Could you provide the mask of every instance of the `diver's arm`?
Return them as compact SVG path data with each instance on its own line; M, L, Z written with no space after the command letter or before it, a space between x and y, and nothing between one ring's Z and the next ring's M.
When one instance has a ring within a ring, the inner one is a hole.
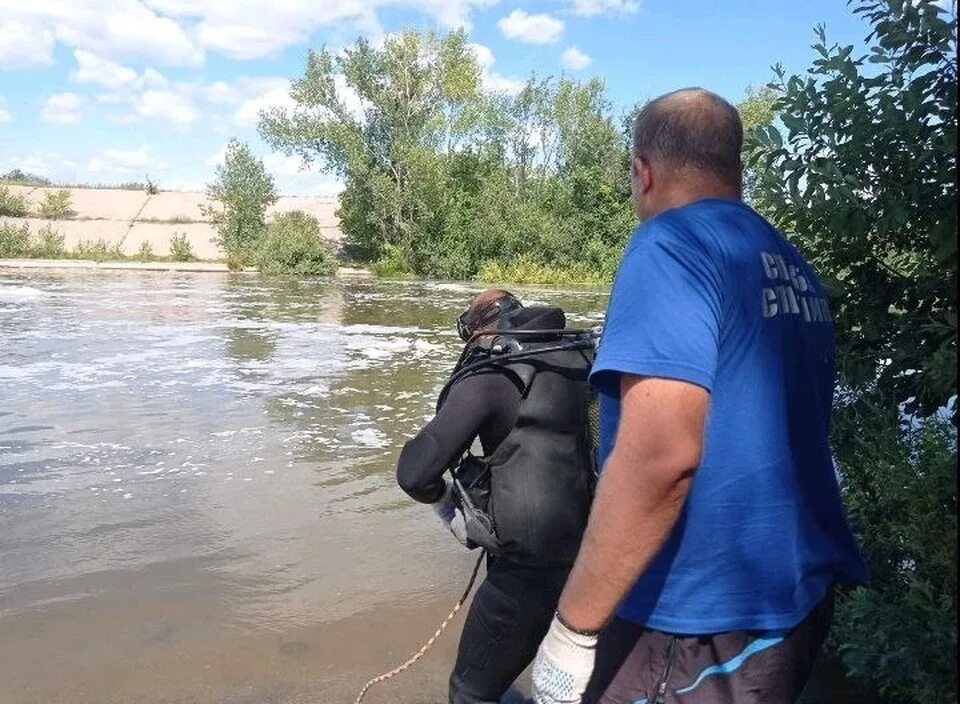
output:
M602 628L665 541L678 517L701 456L704 424L710 394L701 387L681 381L621 375L621 417L613 449L602 472L583 542L560 601L559 614L563 621L577 631L596 631Z
M442 498L445 486L442 474L468 449L483 425L505 409L506 404L515 404L517 393L512 383L500 374L484 374L469 377L455 384L436 416L413 438L404 445L397 464L397 480L401 488L415 500L425 503L434 503Z

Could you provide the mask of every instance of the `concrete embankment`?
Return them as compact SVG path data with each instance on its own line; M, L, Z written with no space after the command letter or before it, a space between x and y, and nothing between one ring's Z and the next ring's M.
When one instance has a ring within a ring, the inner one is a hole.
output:
M100 263L88 260L12 259L0 259L0 269L30 270L71 269L102 270L203 272L226 273L230 271L224 262L214 261L173 262L167 261L144 262L134 261L107 261ZM349 277L363 278L373 276L369 270L356 267L339 267L335 275L342 278ZM238 273L257 273L256 269L250 268Z
M33 231L48 225L64 237L64 244L68 251L74 250L81 241L94 242L102 239L109 247L118 246L125 256L136 255L144 242L148 242L154 255L168 256L172 237L180 233L186 236L196 257L202 260L218 260L224 257L223 251L216 245L216 226L202 211L210 202L204 193L164 191L152 195L140 190L85 188L68 188L71 194L70 217L51 221L36 216L47 194L60 188L7 185L8 190L26 197L31 218L0 218L0 224L27 223ZM333 242L339 242L342 236L335 212L338 206L337 197L306 197L284 196L268 209L268 216L298 209L316 217L324 237Z

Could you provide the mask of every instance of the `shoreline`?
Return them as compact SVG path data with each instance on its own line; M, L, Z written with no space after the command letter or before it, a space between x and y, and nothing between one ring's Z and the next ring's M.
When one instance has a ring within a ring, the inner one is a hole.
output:
M252 268L231 272L225 263L216 261L171 262L165 261L150 262L128 261L110 261L98 262L91 260L14 258L16 259L0 259L0 269L21 270L60 270L69 269L102 270L153 271L211 273L257 274L257 270ZM338 268L335 278L349 277L372 278L373 273L364 268L343 266Z

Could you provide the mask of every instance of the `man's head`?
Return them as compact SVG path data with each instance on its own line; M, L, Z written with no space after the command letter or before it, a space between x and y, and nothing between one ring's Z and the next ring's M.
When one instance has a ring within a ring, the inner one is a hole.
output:
M458 332L461 338L467 341L474 335L479 332L495 329L501 317L523 306L520 301L508 291L501 289L491 288L483 291L476 295L467 309L457 320Z
M717 95L700 88L687 88L663 95L644 106L635 119L632 134L631 185L636 213L640 219L649 218L664 210L707 197L740 197L742 178L741 152L743 140L743 128L737 109Z

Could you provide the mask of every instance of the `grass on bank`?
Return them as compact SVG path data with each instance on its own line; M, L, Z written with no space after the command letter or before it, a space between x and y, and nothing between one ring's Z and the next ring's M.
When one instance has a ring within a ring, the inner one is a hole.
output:
M47 224L33 232L27 224L0 223L0 258L72 259L93 261L100 263L107 261L176 262L198 261L189 241L184 233L177 233L171 239L169 256L159 256L155 254L149 242L144 242L137 254L131 257L124 255L118 243L111 244L102 238L94 240L81 240L72 250L68 250L65 245L64 236Z

